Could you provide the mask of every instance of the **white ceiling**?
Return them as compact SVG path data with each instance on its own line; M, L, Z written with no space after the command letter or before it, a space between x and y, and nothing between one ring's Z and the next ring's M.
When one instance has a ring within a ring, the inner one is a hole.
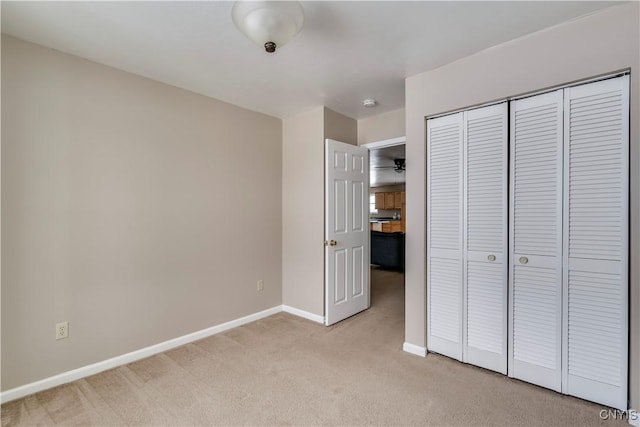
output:
M231 20L231 2L27 2L1 1L2 31L17 37L251 109L281 118L322 105L356 119L404 107L404 78L445 64L478 51L614 4L610 2L575 1L563 2L406 2L392 1L370 2L303 2L305 21L302 31L290 42L273 54L268 54L237 31ZM365 98L377 98L380 107L366 110L360 103Z

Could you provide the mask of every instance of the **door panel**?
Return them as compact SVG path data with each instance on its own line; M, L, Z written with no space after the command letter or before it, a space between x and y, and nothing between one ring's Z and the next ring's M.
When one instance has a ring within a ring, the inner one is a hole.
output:
M428 304L428 350L462 360L462 190L462 159L463 113L427 120L427 143L428 161L427 198L428 202L427 229L428 246L427 251L428 264L427 269Z
M456 259L439 258L435 256L430 258L429 271L430 286L429 299L429 329L430 333L429 350L461 360L462 355L461 346L461 320L462 298L460 261Z
M339 249L334 251L334 287L335 289L333 303L337 305L346 301L347 299L347 288L348 284L347 271L347 251L344 249Z
M369 226L368 173L368 149L330 140L326 140L325 155L325 245L325 324L330 325L353 315L369 307L370 290L369 275Z
M486 261L477 262L473 261L467 261L467 292L466 323L467 327L465 361L472 364L500 372L506 373L506 337L506 277L504 273L505 264L499 264Z
M369 267L364 262L365 257L364 248L363 246L353 247L353 282L352 293L351 297L355 298L363 295L365 287L364 281L365 275L364 269Z
M394 192L394 206L397 210L398 209L402 208L402 192L401 192L397 191L399 192Z
M509 376L561 391L562 297L562 228L563 92L559 90L554 92L511 102L511 142L510 235L509 290L510 294L509 333Z
M617 78L565 89L565 158L564 273L565 289L564 302L565 356L563 360L564 392L621 409L627 409L628 301L628 179L629 125L628 76Z
M385 209L385 197L384 192L376 192L375 195L375 207L378 211L379 210Z
M364 207L369 205L365 198L366 191L364 187L364 183L361 181L351 182L352 190L351 195L352 193L352 222L351 220L352 227L351 232L365 232L365 220L368 219L368 210L366 213Z
M385 192L385 209L393 209L395 206L395 197L393 192Z
M507 103L471 110L464 113L464 219L464 298L463 361L503 373L507 373L507 264L504 259L507 252L507 152L508 148L507 127Z
M338 234L342 234L347 232L347 215L348 211L347 194L347 188L348 182L344 179L336 179L334 182L334 222L333 233Z
M558 390L560 384L558 380L560 372L558 366L560 337L558 329L559 323L557 307L561 292L558 281L558 273L556 269L531 266L514 265L513 270L513 281L515 286L513 290L512 327L514 331L513 343L511 347L514 363L514 377L550 388Z

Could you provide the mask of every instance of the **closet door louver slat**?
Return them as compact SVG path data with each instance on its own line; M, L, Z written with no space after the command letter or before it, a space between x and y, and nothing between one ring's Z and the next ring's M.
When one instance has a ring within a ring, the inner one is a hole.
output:
M427 195L428 213L427 217L428 243L427 253L428 261L427 269L428 301L428 346L429 350L460 360L462 360L462 165L463 113L427 120L427 156L428 160Z
M621 409L627 409L628 301L628 133L629 125L628 76L565 89L564 118L565 122L564 185L565 198L564 213L564 325L563 392Z
M563 121L563 91L559 90L554 92L511 102L510 139L511 160L510 165L510 224L509 297L509 376L556 390L561 392L562 282L562 151Z
M507 264L506 260L507 242L507 103L471 110L464 113L464 165L463 169L464 183L464 240L463 283L464 295L463 361L502 373L507 372Z

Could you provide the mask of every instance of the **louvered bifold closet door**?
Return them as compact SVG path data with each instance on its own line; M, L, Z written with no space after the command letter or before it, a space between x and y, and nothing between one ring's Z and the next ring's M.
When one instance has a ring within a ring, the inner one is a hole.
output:
M427 243L428 333L428 350L461 360L462 356L462 159L463 113L451 115L427 120Z
M565 274L565 339L563 367L565 393L621 409L627 409L628 299L628 236L629 126L628 75L608 80L565 89Z
M463 361L506 374L507 368L507 198L508 147L507 129L507 103L465 111L464 128L464 213L463 314Z
M562 236L563 92L560 90L511 102L510 139L510 240L509 297L509 376L556 390L561 392L562 280Z

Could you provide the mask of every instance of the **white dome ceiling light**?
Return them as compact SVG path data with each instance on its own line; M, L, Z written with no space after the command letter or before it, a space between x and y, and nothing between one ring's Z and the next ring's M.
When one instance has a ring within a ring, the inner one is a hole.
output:
M283 46L299 32L304 22L304 14L300 2L296 1L236 1L232 8L232 19L238 30L255 43L264 47L266 52L273 53L278 48Z

